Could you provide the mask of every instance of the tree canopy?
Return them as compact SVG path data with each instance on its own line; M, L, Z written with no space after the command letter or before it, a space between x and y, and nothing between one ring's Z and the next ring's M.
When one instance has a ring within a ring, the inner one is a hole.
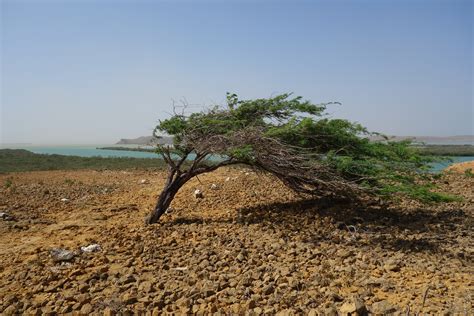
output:
M243 164L274 175L286 185L297 192L319 196L328 195L350 196L362 192L383 196L388 196L397 193L428 201L441 201L449 197L431 191L428 182L422 182L424 176L422 172L434 158L421 155L410 145L410 141L395 142L378 133L372 133L358 123L329 117L326 111L327 107L338 102L315 104L300 97L294 97L290 94L283 94L272 97L252 100L240 100L236 94L228 93L226 106L215 106L205 111L190 114L176 113L170 118L160 121L154 132L154 136L171 135L174 139L173 146L159 145L157 151L169 165L169 177L161 198L169 186L177 190L187 181L198 174L212 171L220 167L233 164ZM148 223L157 221L149 218ZM170 194L171 201L175 194Z

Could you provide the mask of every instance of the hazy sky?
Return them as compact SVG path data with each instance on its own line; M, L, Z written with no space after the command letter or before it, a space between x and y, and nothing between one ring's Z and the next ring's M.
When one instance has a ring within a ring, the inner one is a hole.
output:
M158 119L167 117L173 100L184 98L198 107L224 102L226 91L236 92L243 98L268 97L278 93L293 92L315 102L341 101L344 105L331 108L334 117L341 117L360 122L372 130L396 135L450 135L473 134L473 1L445 0L401 1L134 1L90 0L74 1L1 1L1 88L0 141L4 143L24 142L43 143L110 143L122 138L149 135Z

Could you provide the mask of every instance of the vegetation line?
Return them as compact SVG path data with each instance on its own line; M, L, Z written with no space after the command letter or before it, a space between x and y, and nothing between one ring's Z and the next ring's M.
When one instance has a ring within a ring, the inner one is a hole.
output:
M59 170L79 170L83 169L102 170L113 170L140 169L152 170L163 169L165 165L164 161L160 158L142 158L120 157L98 157L100 156L90 157L69 156L53 154L51 155L45 154L36 154L26 150L20 149L0 149L0 173L32 171Z
M449 156L474 156L474 145L425 145L423 146L416 146L417 149L421 154L426 155Z

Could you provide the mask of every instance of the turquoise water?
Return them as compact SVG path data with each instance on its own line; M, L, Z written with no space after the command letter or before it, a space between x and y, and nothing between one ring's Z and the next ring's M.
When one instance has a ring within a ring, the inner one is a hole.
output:
M446 168L452 164L457 163L470 161L474 161L474 156L461 156L457 157L451 157L451 160L453 161L449 161L441 163L434 163L432 167L432 172L438 172Z
M0 148L23 149L39 154L52 154L76 156L87 157L101 156L102 157L122 157L145 158L159 158L158 154L146 152L131 151L113 150L101 150L96 147L113 147L110 145L90 145L50 146L21 145L20 145L16 146L3 146ZM120 145L120 147L124 147L137 148L137 146L132 146Z
M2 146L1 148L24 149L40 154L51 154L66 155L86 157L100 156L103 157L122 157L145 158L160 158L160 156L154 153L133 151L111 150L101 150L96 147L113 147L113 145L105 145L92 145L48 146L24 145L10 146ZM442 170L454 163L456 163L474 160L474 156L467 156L463 157L452 157L452 162L438 163L433 164L432 172L437 172ZM120 145L120 147L124 147L137 148L137 145Z

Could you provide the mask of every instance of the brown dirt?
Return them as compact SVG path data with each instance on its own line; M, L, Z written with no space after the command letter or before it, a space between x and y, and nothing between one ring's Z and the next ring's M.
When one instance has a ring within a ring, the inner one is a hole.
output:
M463 202L431 206L409 201L387 207L376 201L369 204L330 203L299 198L272 178L239 169L223 169L192 181L181 190L173 204L174 210L157 225L144 226L143 221L163 183L164 173L105 171L37 172L0 175L0 211L14 216L18 221L0 220L0 313L5 314L39 314L139 312L208 314L214 312L240 314L250 311L254 314L281 314L328 313L349 308L354 297L358 297L368 309L390 310L390 305L403 314L409 306L411 312L465 314L473 314L474 196L474 179L449 173L440 180L441 189L466 197ZM102 252L78 255L69 263L53 263L49 250L59 247L75 250L93 243L101 244ZM192 194L197 187L204 192L204 199L195 199ZM212 183L219 185L217 190L209 189ZM140 184L141 179L149 180L149 184Z
M474 173L474 161L466 161L468 162L457 163L452 165L447 168L448 171L463 172L464 172L468 169L472 169Z

